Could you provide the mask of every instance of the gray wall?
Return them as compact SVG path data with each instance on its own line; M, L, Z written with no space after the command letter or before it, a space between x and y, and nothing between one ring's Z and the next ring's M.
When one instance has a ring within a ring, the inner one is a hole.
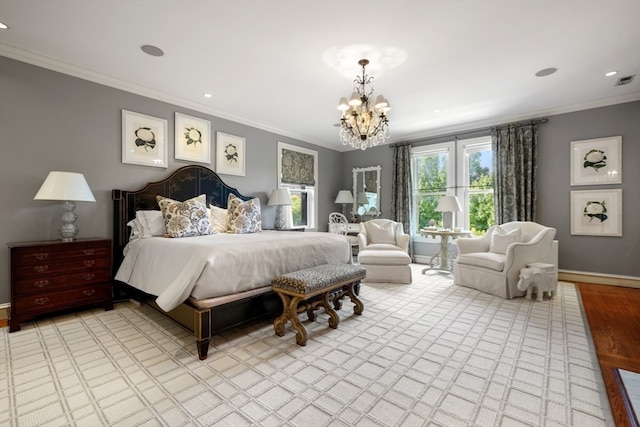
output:
M32 200L50 170L60 170L84 173L96 199L96 203L77 202L79 237L112 237L112 189L137 189L147 182L162 179L172 171L190 162L173 160L174 113L179 112L211 120L212 137L219 131L246 138L246 177L220 175L224 181L246 195L259 196L263 205L263 227L272 228L275 214L274 208L266 206L268 195L277 183L276 153L278 141L316 150L319 154L319 228L326 231L327 225L324 219L337 207L333 202L342 182L342 176L331 172L342 168L342 156L339 152L190 110L41 68L0 56L0 145L2 152L0 159L0 304L8 302L10 297L10 275L8 242L58 239L58 203ZM168 120L168 169L121 163L121 109L133 111ZM215 169L215 159L213 154L211 168Z
M637 165L640 160L640 101L551 116L548 123L540 125L538 163L538 222L556 228L559 242L559 268L565 270L640 277L640 169ZM623 172L622 185L590 186L570 187L570 141L622 135ZM623 188L623 237L571 236L570 231L570 190ZM383 189L381 201L382 217L390 218L391 202L392 152L388 145L367 150L350 152L343 155L344 160L343 187L348 188L351 182L351 168L381 164ZM416 146L452 140L451 136L431 138L427 140L412 142ZM430 255L434 250L421 243L414 248L417 255ZM489 133L481 131L458 136L462 139Z

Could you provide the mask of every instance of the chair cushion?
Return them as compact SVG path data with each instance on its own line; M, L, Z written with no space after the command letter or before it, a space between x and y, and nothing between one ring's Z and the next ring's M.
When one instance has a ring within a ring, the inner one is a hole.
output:
M506 255L492 252L473 252L475 253L461 254L457 257L456 262L459 264L463 264L480 267L491 269L497 271L504 271Z
M381 244L386 244L395 245L395 240L394 225L392 222L384 223L380 224L372 222L366 225L368 237L368 241L372 243Z
M510 244L514 243L521 242L522 237L522 233L520 229L514 229L508 232L499 226L496 226L492 233L489 251L493 253L506 254L507 249Z
M360 264L371 265L408 265L412 260L406 252L398 250L371 250L367 249L362 251L358 255L358 260Z
M371 244L366 246L366 250L382 250L386 251L390 250L403 251L399 247L393 244L381 244L377 243L379 244Z

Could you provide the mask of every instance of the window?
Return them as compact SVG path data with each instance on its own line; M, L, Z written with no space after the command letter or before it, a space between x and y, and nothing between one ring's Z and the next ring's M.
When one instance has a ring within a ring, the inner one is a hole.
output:
M291 196L292 205L285 210L288 218L285 228L296 227L317 228L317 205L316 201L317 179L317 151L307 149L283 143L278 141L278 188L288 188Z
M412 151L412 162L411 166L413 190L412 201L414 234L420 229L429 226L431 221L435 221L437 226L442 226L442 214L435 211L439 198L445 195L457 195L463 210L455 214L454 225L470 230L476 235L482 235L494 222L493 195L493 173L491 141L489 136L416 147Z

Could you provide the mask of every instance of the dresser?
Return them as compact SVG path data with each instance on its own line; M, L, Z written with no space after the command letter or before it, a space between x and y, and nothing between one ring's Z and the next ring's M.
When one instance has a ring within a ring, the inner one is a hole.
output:
M111 254L112 242L108 239L79 239L72 242L50 241L9 243L11 264L11 301L9 325L9 332L20 331L20 323L42 315L48 315L55 312L89 306L104 306L107 311L113 308L111 268Z

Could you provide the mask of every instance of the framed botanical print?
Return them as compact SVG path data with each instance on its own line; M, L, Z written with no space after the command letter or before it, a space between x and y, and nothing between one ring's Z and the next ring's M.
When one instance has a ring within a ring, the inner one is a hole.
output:
M167 153L167 120L162 119L126 110L122 110L122 162L125 163L165 168L168 166Z
M622 183L622 157L621 148L622 136L611 137L577 141L571 141L571 184L572 186L583 185L616 184Z
M210 122L206 120L175 112L175 159L186 160L196 162L209 164L211 161L211 135Z
M606 190L589 190L571 191L571 235L577 235L612 236L622 236L622 189L608 189Z
M245 176L245 145L246 141L245 138L240 137L220 132L217 132L216 161L216 172L219 174L223 174Z

